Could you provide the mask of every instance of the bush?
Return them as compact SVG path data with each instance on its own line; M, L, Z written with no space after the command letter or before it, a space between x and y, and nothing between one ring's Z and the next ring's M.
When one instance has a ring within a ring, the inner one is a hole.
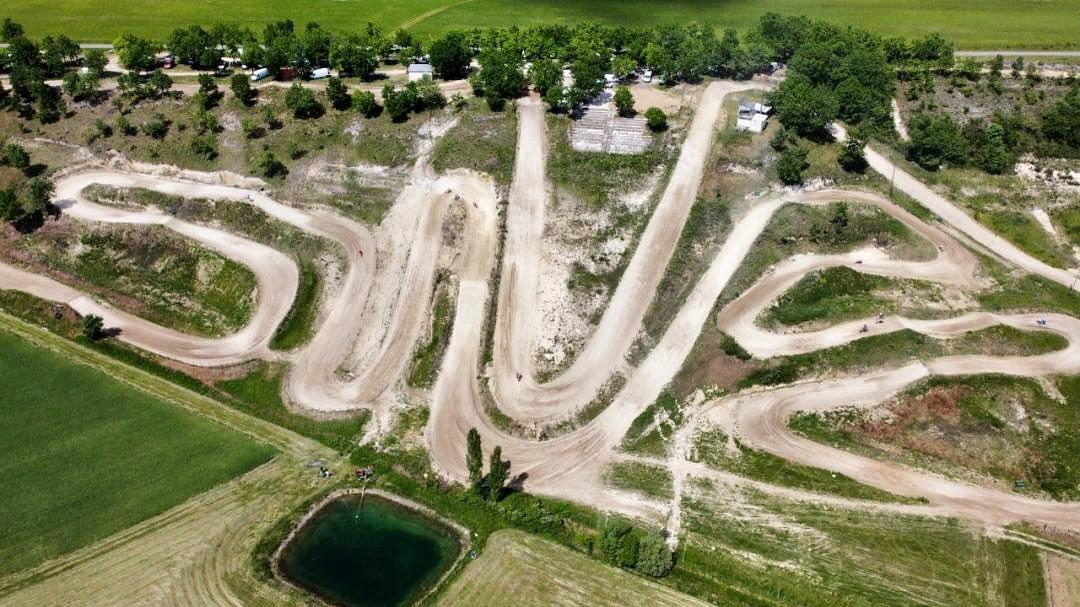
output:
M614 97L614 102L619 114L624 117L633 116L635 112L634 107L634 99L628 87L624 86L620 86L616 91Z
M298 82L294 82L285 95L285 106L293 112L294 117L301 119L317 118L323 114L324 110L323 106L318 102L313 91L304 87Z
M854 138L849 138L843 145L838 157L838 163L845 171L859 173L863 173L868 166L864 153L864 143Z
M242 118L241 125L241 129L246 139L255 139L259 138L264 134L264 130L253 118Z
M102 336L104 325L102 317L92 314L90 314L83 317L82 322L82 328L83 334L87 339L96 340Z
M798 185L802 183L802 174L809 166L807 159L808 153L806 149L796 146L789 146L781 153L776 165L777 174L780 181L786 185Z
M628 569L632 569L654 577L661 577L669 573L673 565L673 556L660 534L639 529L635 527L623 518L602 516L597 525L599 533L597 543L601 559L609 563Z
M917 163L923 168L931 171L936 170L943 164L958 166L965 164L968 152L968 145L960 126L948 116L933 117L927 114L920 114L913 117L909 124L911 139L907 152L907 158Z
M331 106L338 110L344 110L349 108L351 104L351 99L346 86L340 78L332 77L328 79L326 87L326 96Z
M159 113L151 120L143 124L141 128L142 132L153 139L160 140L166 136L169 128L169 124L162 114Z
M657 107L649 107L644 114L647 122L648 128L654 132L660 132L666 130L668 125L667 120L667 116L664 111Z
M233 74L231 79L230 86L236 98L245 106L251 106L254 102L258 94L257 90L252 88L250 82L249 77L243 73Z
M256 159L252 171L267 178L283 177L288 174L288 169L283 163L276 159L272 152L268 150L264 150Z
M382 108L377 102L374 93L367 91L356 91L352 97L352 102L353 108L359 112L366 118L372 118L377 116L381 113Z
M654 577L662 577L668 574L673 566L673 556L666 543L659 534L651 533L644 533L638 541L638 555L635 569L641 573Z

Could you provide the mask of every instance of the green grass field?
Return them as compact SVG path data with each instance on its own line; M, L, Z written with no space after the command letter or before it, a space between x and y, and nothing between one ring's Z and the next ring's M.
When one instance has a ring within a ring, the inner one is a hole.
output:
M537 0L527 3L502 0L315 0L291 3L269 0L225 4L212 0L195 0L183 3L159 2L149 3L136 0L69 0L61 3L44 0L7 0L0 13L17 18L33 36L62 32L82 41L110 41L120 32L131 31L162 38L178 25L229 22L259 28L269 20L290 18L300 26L311 20L337 30L358 29L370 20L388 30L404 26L426 35L459 28L580 22L586 20L637 26L689 21L696 21L718 27L747 29L766 11L807 15L842 23L862 26L886 35L921 36L935 31L955 41L959 48L1075 48L1080 46L1080 3L1076 0L913 0L827 0L815 3L804 0L713 0L663 0L656 2Z
M4 541L0 547L0 575L17 571L91 543L170 508L270 459L273 448L253 441L224 426L168 404L88 366L81 365L0 330L0 384L5 390L0 402L0 441L6 455L0 463L0 510L3 514Z

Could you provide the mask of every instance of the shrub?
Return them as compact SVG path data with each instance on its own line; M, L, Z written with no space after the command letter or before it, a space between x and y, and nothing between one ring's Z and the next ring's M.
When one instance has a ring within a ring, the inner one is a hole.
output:
M338 110L344 110L349 108L351 104L351 100L346 86L340 78L332 77L328 79L326 87L326 96L331 106Z
M666 543L659 534L651 533L644 533L639 539L637 560L635 569L641 573L654 577L661 577L667 575L673 567L673 556Z
M796 146L792 146L787 148L781 153L776 165L777 174L780 181L786 185L798 185L802 183L802 174L809 166L807 159L808 153L806 149Z
M301 119L317 118L323 114L324 110L322 106L317 100L313 91L302 86L299 82L295 82L289 89L285 96L285 106L293 112L294 117Z
M614 97L614 102L618 111L621 116L630 116L634 115L634 99L628 87L624 86L620 86L616 91Z
M377 102L374 93L367 91L356 91L352 97L352 104L354 109L361 113L365 118L372 118L377 116L381 113L382 109Z
M868 165L864 153L864 143L854 138L849 138L843 145L838 157L838 163L845 171L859 173L863 173L866 169Z
M648 128L654 132L660 132L666 130L668 125L667 120L667 116L664 111L656 107L651 107L646 110L645 115L647 122Z
M253 172L268 178L283 177L288 174L288 169L283 163L276 159L272 152L268 150L264 150L256 159L253 168Z
M142 125L141 129L143 133L154 139L160 140L167 136L169 125L163 115L159 113L152 119Z

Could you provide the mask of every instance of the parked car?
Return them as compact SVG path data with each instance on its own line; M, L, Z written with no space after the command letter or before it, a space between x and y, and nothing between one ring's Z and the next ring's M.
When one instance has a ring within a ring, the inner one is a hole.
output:
M645 69L642 75L642 81L646 83L651 82L653 75L652 69Z

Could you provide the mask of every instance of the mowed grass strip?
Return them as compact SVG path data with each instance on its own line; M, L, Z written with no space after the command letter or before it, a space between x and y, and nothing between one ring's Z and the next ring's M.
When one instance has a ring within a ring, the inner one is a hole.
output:
M919 36L936 32L954 40L960 48L1077 48L1076 22L1077 0L943 0L932 4L923 0L827 0L811 3L801 0L710 1L704 0L666 0L662 2L626 2L619 0L535 0L526 3L503 0L309 0L301 3L260 0L229 4L226 8L211 0L149 3L137 0L7 0L0 11L0 15L16 17L32 36L64 33L80 41L107 42L126 31L164 39L175 26L192 24L235 23L260 32L267 22L289 18L300 28L311 20L338 31L360 31L370 20L389 32L403 26L427 36L453 29L512 25L565 24L592 20L614 25L641 26L692 21L720 28L732 27L746 31L765 11L800 14L870 29L884 35Z
M275 452L270 446L254 442L227 427L168 404L88 366L76 364L51 351L33 345L9 333L0 330L0 384L4 391L0 403L0 444L5 445L0 465L0 510L3 514L3 541L0 545L0 575L20 570L91 543L166 510L268 460Z
M444 607L467 605L474 607L513 605L517 607L575 607L581 605L596 607L635 605L696 607L705 603L641 577L600 562L544 539L518 531L504 530L491 535L481 556L466 567L464 571L442 595L437 604Z

